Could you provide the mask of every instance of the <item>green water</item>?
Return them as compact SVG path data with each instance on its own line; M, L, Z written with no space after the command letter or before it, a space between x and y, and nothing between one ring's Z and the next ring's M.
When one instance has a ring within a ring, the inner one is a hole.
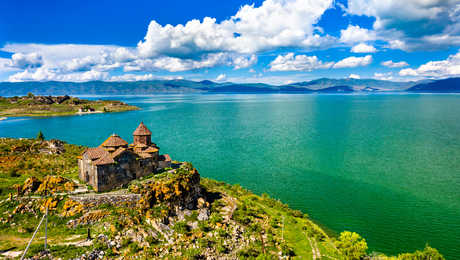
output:
M307 212L313 219L333 233L349 230L358 232L367 239L370 249L391 254L423 248L427 242L438 249L449 259L457 259L460 254L460 95L202 95L131 97L116 97L139 106L144 110L114 114L102 114L41 119L10 119L0 122L0 136L19 137L33 137L41 129L47 138L58 138L73 143L96 146L100 144L106 137L114 132L131 142L131 134L141 120L152 130L154 141L174 159L192 161L202 175L231 183L237 183L257 193L265 192L297 209Z

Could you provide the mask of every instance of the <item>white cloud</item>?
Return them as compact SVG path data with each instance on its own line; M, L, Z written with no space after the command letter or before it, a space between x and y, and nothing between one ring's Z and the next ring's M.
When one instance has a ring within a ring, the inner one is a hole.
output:
M460 42L460 5L458 0L408 0L404 1L396 0L349 0L346 10L349 14L370 16L377 18L373 26L379 38L390 43L389 47L396 48L404 50L441 48L458 45Z
M110 77L110 81L144 81L158 79L160 78L151 74L141 74L143 75L135 74L124 74L122 75L114 76Z
M219 23L214 18L206 17L201 21L197 20L188 21L185 25L168 25L162 26L153 20L149 25L147 33L143 41L138 43L139 52L144 57L152 57L162 55L181 57L210 52L234 52L252 54L256 52L281 47L318 47L325 42L329 41L331 37L321 37L314 33L314 26L326 9L332 5L333 0L265 0L259 8L252 5L245 5L232 17Z
M360 75L354 74L350 74L348 77L348 78L353 79L360 79L361 78Z
M298 55L294 55L294 53L289 53L285 55L278 55L269 65L271 71L310 71L318 69L330 68L333 64L332 62L328 62L324 63L315 56Z
M383 66L391 68L396 68L405 67L409 65L407 62L403 61L398 62L394 62L391 60L387 60L389 61L385 61L381 63Z
M356 53L372 53L376 52L376 48L370 45L368 45L364 43L359 43L361 44L355 45L356 46L352 47L351 52Z
M63 62L67 62L75 58L83 58L89 56L96 56L100 55L104 53L114 53L120 46L106 45L96 45L74 44L57 44L53 45L41 44L25 44L15 43L13 44L7 44L3 47L0 50L7 52L16 53L23 53L28 54L33 53L37 53L42 56L43 62L51 66L55 66Z
M456 76L460 76L460 51L454 55L450 55L447 59L438 61L431 61L424 64L415 69L410 68L402 69L399 73L400 76L424 77L437 78L449 77Z
M361 42L373 41L376 39L376 35L374 31L363 28L357 25L350 25L346 28L348 29L341 30L340 42L347 43L347 44Z
M392 74L392 72L387 72L389 73L374 73L374 79L383 80L393 80L394 78Z
M221 65L234 67L236 69L248 67L258 61L255 55L250 55L250 56L231 53L212 53L204 55L197 60L193 59L183 59L175 57L170 57L166 56L150 59L138 59L127 63L124 67L124 71L141 71L164 70L172 72L186 71L189 70L205 68L209 68Z
M372 61L372 57L371 55L367 55L363 57L356 57L354 56L348 57L335 63L333 67L334 68L349 68L361 66L365 66L369 65Z
M368 55L363 57L357 57L353 56L345 58L337 62L324 62L319 60L317 56L297 55L293 53L289 53L285 55L278 55L269 65L269 71L310 71L318 69L339 68L348 68L361 66L365 66L369 65L372 61L372 56Z
M219 74L216 79L216 81L220 81L218 82L222 81L225 81L226 79L226 74Z
M22 53L16 53L12 55L11 60L11 66L17 68L23 69L28 68L34 68L39 67L43 65L43 60L41 55L37 53L34 52L26 54Z
M12 82L27 81L66 81L79 82L95 80L108 80L108 72L93 71L95 70L75 73L61 74L55 71L42 67L35 70L31 70L27 69L21 72L11 75L8 80Z

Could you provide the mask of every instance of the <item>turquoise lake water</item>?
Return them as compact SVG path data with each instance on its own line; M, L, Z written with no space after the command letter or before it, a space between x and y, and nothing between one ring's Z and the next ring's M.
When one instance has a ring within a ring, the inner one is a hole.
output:
M458 259L460 255L460 95L419 95L414 94L360 95L181 95L134 97L123 96L114 98L142 107L142 111L48 118L11 118L0 122L0 137L34 137L41 129L47 138L58 138L71 143L96 146L114 132L131 142L131 135L141 120L153 131L152 140L160 146L160 152L169 153L173 159L191 161L203 176L231 183L237 183L259 194L263 192L307 213L318 223L333 233L349 230L356 231L366 238L371 250L392 254L423 248L428 243L439 250L449 259Z

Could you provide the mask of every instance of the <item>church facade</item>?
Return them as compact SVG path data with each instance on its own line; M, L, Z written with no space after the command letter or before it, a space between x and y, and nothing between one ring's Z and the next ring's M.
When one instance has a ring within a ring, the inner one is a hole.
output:
M151 141L151 132L142 122L133 133L133 143L129 144L119 136L114 134L105 140L100 146L86 149L78 158L79 174L79 178L93 187L95 191L107 191L120 186L140 177L148 175L161 169L166 168L171 166L171 160L169 155L160 155L158 146Z

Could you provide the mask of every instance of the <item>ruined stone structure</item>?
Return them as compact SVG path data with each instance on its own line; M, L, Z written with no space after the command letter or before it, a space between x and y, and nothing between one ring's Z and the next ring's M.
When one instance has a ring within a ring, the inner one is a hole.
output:
M133 144L129 144L118 135L113 134L98 147L90 148L86 149L78 159L79 173L79 178L83 181L88 183L97 191L107 191L127 183L134 179L150 174L163 168L171 167L171 160L168 154L159 155L159 148L151 140L151 131L141 122L133 134Z

